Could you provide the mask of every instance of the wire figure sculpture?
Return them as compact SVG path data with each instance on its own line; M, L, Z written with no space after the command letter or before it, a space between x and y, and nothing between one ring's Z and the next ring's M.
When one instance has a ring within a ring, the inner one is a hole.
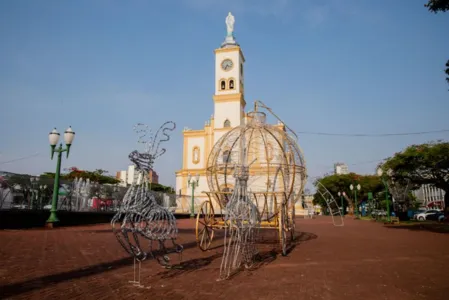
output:
M161 144L169 140L169 131L173 131L176 127L174 122L169 121L164 123L156 132L154 135L147 125L139 123L134 127L135 132L139 135L138 143L144 144L144 152L133 151L129 154L129 158L134 164L138 175L131 186L126 193L123 200L122 205L111 221L113 232L121 245L134 259L134 280L130 282L140 287L144 287L140 284L141 264L148 256L158 261L159 264L167 268L171 267L169 253L177 252L182 260L181 255L184 247L175 242L178 232L175 216L169 209L162 206L157 203L154 192L150 191L148 175L153 166L154 161L166 152L166 148L161 148ZM147 251L141 244L140 238L146 239L149 243L149 247ZM171 240L173 248L169 250L165 245L166 240ZM136 260L138 263L138 280L136 280ZM157 251L153 250L153 242L157 243L158 247Z
M0 209L4 209L8 208L9 209L13 204L14 197L13 194L13 187L9 185L9 184L6 179L2 176L0 176Z
M342 212L341 208L340 208L332 195L326 188L319 180L316 180L317 190L326 202L326 204L331 215L334 226L344 226L344 220L342 216Z
M248 165L246 163L246 152L244 138L240 138L240 152L239 163L234 166L235 187L229 201L226 206L225 222L229 225L225 227L224 244L224 251L220 271L220 279L228 279L243 263L247 269L252 266L255 258L258 253L255 243L260 223L260 215L257 207L251 199L248 190L249 168L258 158L254 159L252 163ZM241 135L244 137L243 130Z
M400 178L402 179L395 178L395 173L391 170L387 170L388 178L386 182L389 192L392 194L393 198L394 205L398 205L408 206L406 205L409 199L409 192L412 187L412 185L409 178Z
M72 184L72 191L73 189L72 198L73 204L76 211L83 211L88 209L88 205L91 187L90 179L89 178L85 179L78 177L79 178L75 178Z

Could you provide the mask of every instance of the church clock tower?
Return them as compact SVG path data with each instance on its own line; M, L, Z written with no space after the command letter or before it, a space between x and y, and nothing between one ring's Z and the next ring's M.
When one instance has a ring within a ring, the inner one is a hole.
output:
M244 97L244 65L245 59L242 50L235 40L233 33L235 20L230 12L226 18L227 32L227 36L221 47L215 50L215 92L213 97L214 101L214 129L226 131L231 128L241 125L244 121L244 111L246 103Z
M207 165L209 154L218 140L226 133L236 127L245 123L244 75L244 67L245 59L242 51L233 34L235 20L230 12L226 18L227 34L225 39L220 48L215 50L215 71L214 86L215 86L213 98L214 102L214 113L212 118L206 121L203 128L196 130L185 127L183 131L183 159L182 168L176 172L176 191L178 195L178 209L182 212L192 212L192 206L195 212L199 210L202 202L209 198L202 191L208 191L207 169ZM198 188L192 189L190 183L193 178L198 178Z

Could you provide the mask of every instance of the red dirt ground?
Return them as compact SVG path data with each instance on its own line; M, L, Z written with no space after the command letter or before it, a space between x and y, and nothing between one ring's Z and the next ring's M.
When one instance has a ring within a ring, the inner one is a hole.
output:
M216 299L377 299L448 299L449 289L449 234L406 229L387 228L377 223L346 219L344 227L334 227L329 217L319 217L315 219L297 219L297 242L287 257L280 256L277 244L264 243L260 246L263 262L254 271L243 270L229 280L217 281L221 261L222 239L217 237L212 250L203 252L196 247L192 220L179 220L180 234L178 241L184 245L183 269L162 269L153 259L142 263L142 283L148 288L142 289L133 287L128 281L133 277L132 261L117 242L108 224L69 228L4 231L0 231L0 298L13 299L143 299ZM273 241L274 232L265 232L264 237ZM177 261L177 255L171 255L173 261Z

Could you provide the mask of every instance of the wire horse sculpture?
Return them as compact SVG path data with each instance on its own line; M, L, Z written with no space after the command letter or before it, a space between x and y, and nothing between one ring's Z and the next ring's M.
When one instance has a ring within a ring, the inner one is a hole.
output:
M130 282L140 287L141 262L149 256L157 260L159 264L167 268L171 267L170 259L167 254L175 252L181 256L184 247L175 242L178 232L176 221L174 214L166 208L157 203L154 193L150 190L148 174L152 168L155 160L166 152L166 149L160 147L162 143L169 140L168 131L173 131L176 127L174 122L169 121L164 123L157 131L154 135L147 125L139 123L134 127L135 132L139 135L138 143L144 144L144 152L132 151L129 155L129 159L134 163L139 176L143 181L140 185L135 180L125 195L121 207L111 221L113 232L121 245L134 259L134 280ZM147 251L141 246L140 237L149 241L149 250ZM170 240L174 247L169 251L165 246L165 240ZM153 251L153 241L159 245L158 251ZM138 271L138 279L136 282L136 260L139 264Z
M224 245L224 249L220 271L220 279L227 279L240 267L242 263L248 268L252 266L254 259L258 253L255 243L258 230L260 226L260 215L257 207L251 199L248 192L249 167L256 159L250 164L246 165L245 160L246 156L243 139L244 135L242 131L242 138L240 138L240 155L239 164L234 166L235 188L226 207L226 212L225 221L229 225L225 226Z

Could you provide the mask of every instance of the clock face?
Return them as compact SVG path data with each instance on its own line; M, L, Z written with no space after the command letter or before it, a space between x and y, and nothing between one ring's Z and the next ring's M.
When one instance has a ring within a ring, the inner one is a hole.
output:
M224 71L228 71L232 69L233 65L233 64L232 60L228 59L226 59L222 61L221 66Z

